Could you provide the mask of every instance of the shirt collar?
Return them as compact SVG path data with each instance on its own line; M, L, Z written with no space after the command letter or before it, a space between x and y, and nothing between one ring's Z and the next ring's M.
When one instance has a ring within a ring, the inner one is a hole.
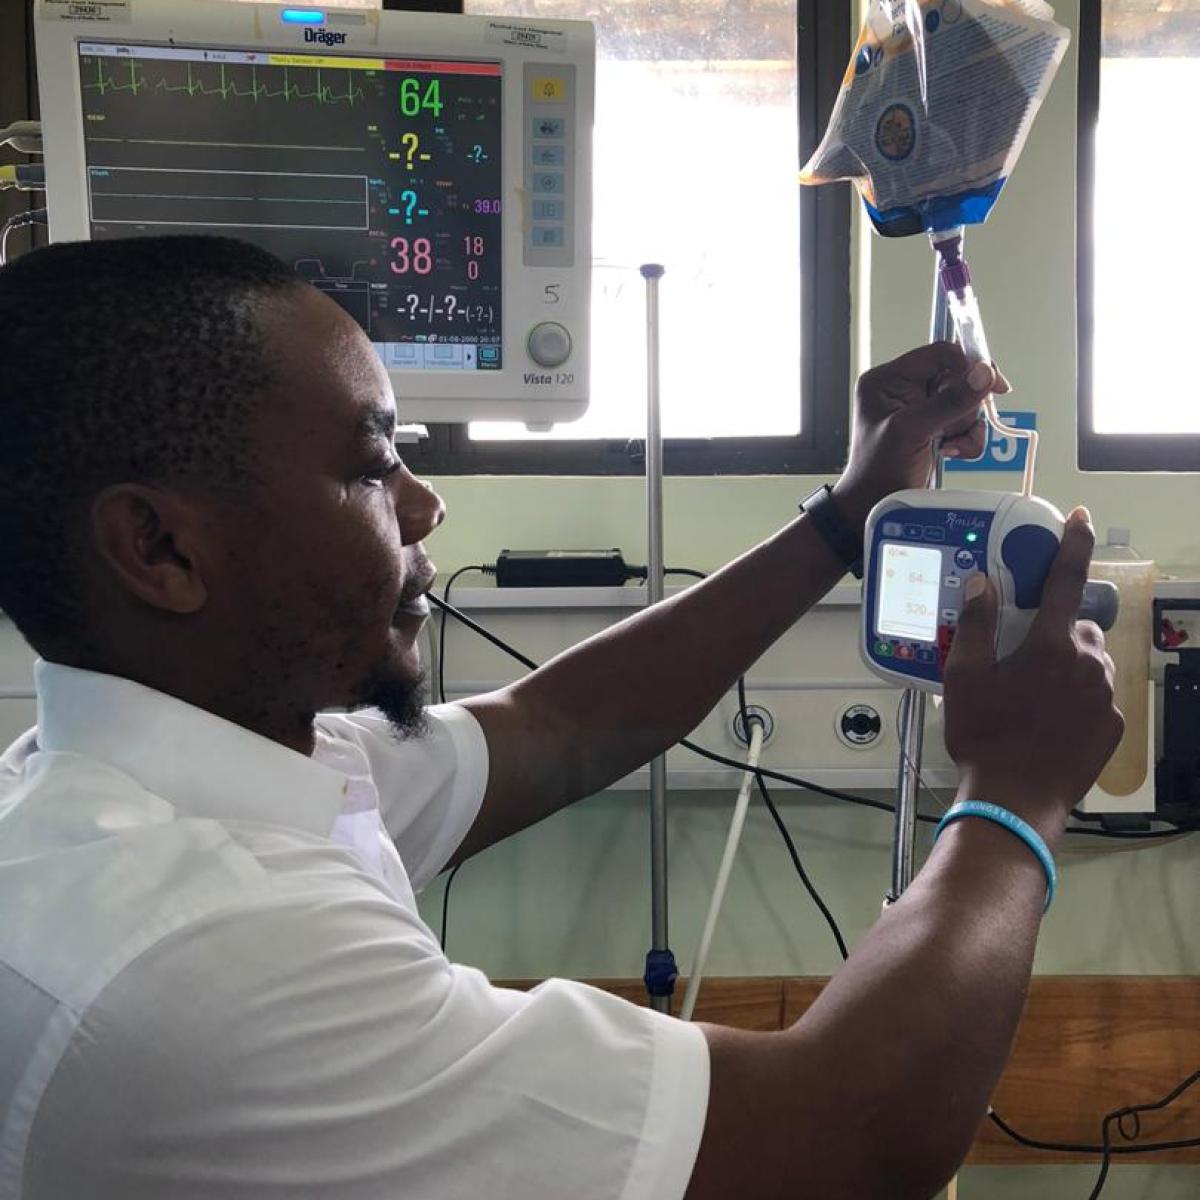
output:
M149 791L172 803L184 815L206 818L247 820L296 827L326 838L341 811L348 780L343 774L218 716L130 680L39 660L34 667L38 699L38 746L41 751L74 753L98 759L126 773Z

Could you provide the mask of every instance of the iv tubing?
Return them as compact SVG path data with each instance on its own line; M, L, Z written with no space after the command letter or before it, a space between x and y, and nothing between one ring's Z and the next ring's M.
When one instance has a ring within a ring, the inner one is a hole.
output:
M1019 428L1005 424L1000 418L994 397L989 395L984 404L984 414L989 426L1000 436L1024 440L1028 443L1022 486L1022 494L1027 497L1033 496L1033 489L1039 440L1036 430Z
M764 729L761 720L752 720L751 725L750 743L746 761L746 769L737 798L724 851L680 1014L682 1020L691 1021L716 924L740 841L749 805L750 792L758 765L764 738Z
M937 258L939 278L945 291L957 339L970 363L982 361L990 365L992 361L981 319L978 302L972 286L970 270L961 253L963 229L959 227L929 235ZM994 397L989 395L983 404L983 414L987 423L996 434L1005 438L1023 440L1028 442L1021 494L1030 497L1033 493L1038 445L1038 436L1035 430L1027 430L1008 425L1001 420Z

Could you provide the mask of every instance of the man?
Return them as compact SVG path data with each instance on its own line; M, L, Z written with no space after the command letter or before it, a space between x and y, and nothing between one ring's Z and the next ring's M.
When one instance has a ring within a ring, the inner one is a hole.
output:
M1005 383L944 344L916 351L860 380L852 450L823 533L807 514L699 586L580 645L509 688L456 705L422 711L416 642L435 571L421 544L446 516L440 499L395 457L390 383L360 329L334 304L261 251L235 242L185 238L63 245L29 255L0 274L0 539L5 549L0 602L38 652L39 725L5 755L0 809L0 1197L45 1200L163 1197L516 1198L929 1197L964 1156L1006 1055L1022 1005L1046 884L1041 863L1016 836L982 819L951 825L907 895L882 918L807 1015L792 1030L768 1036L680 1023L566 981L512 994L442 957L411 892L444 867L613 782L687 733L747 667L846 571L826 536L838 521L856 530L879 497L927 479L933 451L975 453L980 399ZM1085 514L1073 514L1029 643L1003 664L992 660L996 597L983 587L966 608L947 676L947 739L962 774L961 795L1008 807L1053 844L1120 736L1101 634L1074 621L1093 541ZM628 689L632 677L669 685Z

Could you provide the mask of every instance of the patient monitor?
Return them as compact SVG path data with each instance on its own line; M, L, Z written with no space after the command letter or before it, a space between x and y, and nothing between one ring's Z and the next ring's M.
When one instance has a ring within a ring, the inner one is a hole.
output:
M51 240L114 238L147 234L209 233L241 237L274 252L351 314L367 332L393 380L402 420L520 420L538 426L580 417L588 401L594 28L588 23L189 0L107 0L89 4L39 0L35 26Z

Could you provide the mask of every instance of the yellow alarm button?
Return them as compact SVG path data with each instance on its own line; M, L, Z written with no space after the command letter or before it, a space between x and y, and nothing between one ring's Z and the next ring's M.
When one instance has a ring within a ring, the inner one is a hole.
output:
M558 77L534 77L532 81L532 97L534 101L545 103L558 103L565 102L567 98L567 85L565 79Z

